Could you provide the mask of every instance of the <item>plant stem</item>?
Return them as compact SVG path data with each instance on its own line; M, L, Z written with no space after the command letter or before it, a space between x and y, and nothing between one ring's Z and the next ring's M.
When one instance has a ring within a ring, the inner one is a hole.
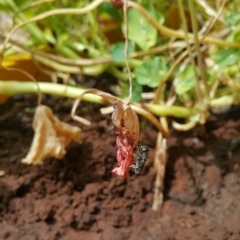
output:
M165 117L169 116L183 118L187 118L193 115L194 111L194 109L177 106L163 106L163 105L148 103L150 104L141 104L141 106L153 114L160 117L164 116Z
M8 96L12 96L20 94L25 94L30 93L37 94L38 92L36 83L32 82L9 81L1 81L0 79L0 95ZM47 94L56 95L64 97L75 98L77 97L87 89L84 89L70 86L66 86L61 84L45 82L38 82L38 83L40 90L43 94ZM84 95L83 100L95 103L103 104L104 102L102 98L92 94L88 94Z
M199 39L198 34L198 24L196 18L196 14L195 7L193 3L193 0L188 0L190 13L193 30L195 44L197 52L198 65L200 72L202 80L204 84L205 90L205 94L206 92L207 97L209 97L209 91L206 79L204 66L203 65L203 60L202 53L200 47Z
M38 61L42 64L51 68L57 71L62 72L68 73L83 74L88 75L95 76L99 75L105 71L108 65L105 64L88 66L83 67L73 66L69 66L62 64L59 63L52 60L51 59L40 56L34 55L33 58L34 59Z
M33 56L37 56L41 57L42 61L41 61L44 65L44 61L43 59L49 60L51 65L55 66L54 62L55 63L63 64L60 66L66 68L69 66L72 67L76 66L79 67L83 67L88 66L90 67L94 65L109 63L113 63L111 56L106 54L101 56L102 57L94 58L82 58L78 55L78 59L72 59L66 58L62 56L42 51L37 50L35 49L33 50L13 40L8 40L11 44L16 46L21 49L21 51ZM142 64L142 60L137 59L133 59L134 55L131 60L130 61L130 65L132 68L136 68L138 66ZM126 61L117 61L119 62L114 62L115 65L120 67L124 67L126 63L124 62ZM0 34L0 40L4 40L5 36L1 33ZM71 48L72 45L67 42L66 41L66 45ZM147 55L148 53L141 52L141 54ZM55 69L60 71L59 68ZM135 52L136 55L139 52ZM76 51L76 48L73 50ZM88 46L84 47L88 48ZM91 72L90 70L87 72ZM69 72L70 70L66 71Z
M210 105L211 107L215 107L230 106L234 104L238 104L240 102L235 100L233 95L224 95L226 96L222 96L218 98L214 99L211 100Z
M179 10L182 21L184 31L185 39L187 44L187 48L189 55L189 56L194 73L196 81L196 83L195 87L196 93L198 100L202 105L203 101L202 95L200 89L199 78L197 73L195 64L192 52L189 41L188 31L187 24L184 11L182 0L178 0Z
M169 116L183 118L188 118L197 113L196 109L187 108L179 106L163 106L156 104L149 103L145 104L132 104L134 105L139 106L157 116ZM34 94L38 94L38 89L36 83L32 82L8 81L4 81L0 80L0 95L5 96L9 96L9 97L21 94L27 94L31 93ZM42 94L48 94L71 98L75 99L86 90L86 89L69 86L66 86L61 84L45 82L38 82L39 87ZM211 100L210 105L211 107L215 107L226 106L233 104L238 104L238 101L234 99L234 96L230 95L227 95ZM87 94L83 96L83 100L94 103L103 104L105 103L102 97L97 96L93 94Z
M123 9L124 15L125 31L125 56L126 66L128 74L129 86L129 94L128 101L126 102L130 103L132 100L132 77L131 70L129 66L129 62L128 45L128 36L129 32L128 25L128 0L124 0L124 5Z
M145 104L137 105L157 116L170 116L182 118L190 118L196 110L178 106L161 106L156 104L152 104L148 103L150 104ZM0 95L7 96L12 96L20 94L26 94L30 93L37 94L38 92L36 83L32 82L7 81L0 81ZM71 98L76 98L86 90L86 89L79 88L70 86L66 86L61 84L45 82L38 82L39 87L42 94L48 94ZM104 100L100 97L92 94L87 94L83 96L83 100L86 101L100 104L104 104Z
M55 50L59 53L65 57L69 59L72 59L77 60L79 58L78 54L77 54L70 48L66 45L60 40L58 40L56 45L55 46Z
M31 33L40 43L44 43L45 45L46 41L44 35L40 29L34 24L29 24L27 27L28 29ZM23 13L21 12L19 8L13 0L5 0L10 8L15 12L18 13L18 17L24 22L28 20L27 19Z
M238 61L238 63L227 68L226 68L225 72L229 75L232 76L238 73L239 73L240 69L240 61Z
M173 30L164 26L160 24L154 19L151 16L142 6L132 1L129 1L128 3L129 7L132 7L139 11L149 22L154 28L155 28L162 34L169 37L173 37L183 39L185 39L185 35L184 32L180 31ZM240 49L240 43L236 42L229 42L219 39L211 37L205 37L204 39L200 39L201 42L211 44L221 47L228 47ZM188 38L190 39L194 39L194 38L193 34L189 33L188 34ZM105 1L109 1L107 0L102 0Z
M160 98L162 94L164 85L166 84L170 77L173 72L180 62L187 56L188 52L187 50L183 52L172 64L170 68L165 76L162 80L157 89L156 90L155 95L154 102L158 103L160 102Z
M85 14L91 11L96 8L101 4L104 2L110 2L110 0L95 0L88 5L82 8L78 9L71 8L67 9L54 9L38 15L34 17L29 20L19 24L15 26L6 38L3 44L2 53L3 53L6 47L6 46L12 35L17 29L27 24L39 21L50 16L55 15L67 15L65 14L80 15ZM185 39L185 34L182 32L173 30L166 27L160 24L154 19L152 17L143 7L136 3L131 1L128 1L128 6L131 7L135 8L137 10L148 20L150 24L154 27L162 34L169 37L174 37L178 38ZM240 49L240 43L236 42L231 42L223 41L223 40L210 37L206 37L202 39L199 40L205 43L208 43L222 47L230 47ZM193 39L193 34L188 33L188 35L189 39ZM13 0L8 0L11 1Z
M118 68L113 65L112 65L107 69L107 73L108 72L117 78L122 80L127 81L129 76L128 75L128 74L123 72L119 70L118 69Z

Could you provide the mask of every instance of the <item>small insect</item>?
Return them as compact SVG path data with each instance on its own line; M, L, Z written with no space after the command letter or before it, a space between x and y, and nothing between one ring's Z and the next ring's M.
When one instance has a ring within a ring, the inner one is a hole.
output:
M136 156L137 159L136 162L129 166L134 169L135 173L135 174L139 174L143 171L145 163L146 163L148 159L149 147L145 145L140 145L138 149L138 152Z

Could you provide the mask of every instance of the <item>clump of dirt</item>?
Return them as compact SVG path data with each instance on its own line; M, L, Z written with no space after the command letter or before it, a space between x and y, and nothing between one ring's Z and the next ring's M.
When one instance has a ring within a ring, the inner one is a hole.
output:
M239 176L240 154L240 130L239 109L234 110L230 113L211 117L204 130L200 128L186 133L181 133L171 130L171 136L168 140L168 162L165 181L165 198L163 208L156 213L151 210L154 183L156 174L153 164L154 151L157 132L152 126L147 125L140 135L140 141L150 147L149 160L142 175L135 175L132 171L126 180L111 174L111 170L117 165L115 135L112 131L110 116L102 116L98 111L98 106L92 105L82 105L80 115L89 119L93 124L89 127L83 126L71 120L70 115L71 101L64 99L49 97L45 97L44 103L52 108L54 113L63 121L82 128L82 145L72 143L68 148L64 160L48 159L40 166L23 165L20 161L28 152L33 136L33 131L31 125L34 109L32 96L27 96L8 102L5 106L1 106L0 131L0 169L6 172L0 179L0 239L37 240L79 240L84 239L113 240L170 239L174 240L189 239L240 239L240 180Z

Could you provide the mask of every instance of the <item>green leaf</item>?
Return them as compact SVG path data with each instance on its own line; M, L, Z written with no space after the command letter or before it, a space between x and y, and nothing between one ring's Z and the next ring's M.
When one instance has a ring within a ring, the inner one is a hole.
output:
M109 17L116 20L121 20L121 16L119 12L119 10L118 10L114 7L112 3L103 3L99 6L100 14L104 17L109 18Z
M229 12L229 13L225 20L226 20L227 26L232 27L232 26L236 26L240 21L240 14L237 12Z
M0 0L0 10L8 12L19 11L19 9L26 7L31 3L34 1L30 0L16 0L12 1Z
M230 48L228 49L220 49L217 53L214 59L216 64L219 69L226 68L228 66L234 65L240 57L240 51L235 49L230 49Z
M15 4L19 7L17 8L24 8L28 6L35 1L31 0L14 0Z
M142 85L146 85L153 88L158 86L161 81L165 76L168 70L168 68L165 59L160 57L153 57L155 58L151 59L137 67L134 72L136 77L137 82Z
M148 22L144 16L135 9L130 9L128 15L128 17L129 39L136 43L142 50L147 50L152 47L157 43L157 30ZM154 9L152 4L148 4L149 5L145 8L153 18L162 23L164 20L163 16L159 14L160 15L157 15ZM125 28L123 24L123 32L125 35Z
M194 74L193 67L191 66L186 66L184 70L178 75L178 83L175 90L178 95L181 95L192 89L195 85L196 83L195 75Z
M232 30L230 34L227 38L227 41L232 42L236 42L240 41L240 27L239 25L235 25L237 26Z
M111 49L111 53L110 53L113 60L116 61L124 61L126 59L125 56L125 43L120 43L112 45ZM128 48L128 55L129 55L133 52L135 48L134 43L129 41Z
M134 102L138 102L141 101L142 86L139 84L138 83L134 77L132 80L133 87L132 98L133 103ZM124 82L123 88L122 89L124 93L124 96L123 97L125 98L129 96L129 82Z
M0 10L4 12L10 12L11 10L11 8L3 1L4 2L0 2Z

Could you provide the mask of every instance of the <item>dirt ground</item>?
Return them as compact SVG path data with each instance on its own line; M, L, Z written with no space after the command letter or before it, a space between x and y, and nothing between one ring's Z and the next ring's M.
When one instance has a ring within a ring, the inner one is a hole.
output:
M171 131L171 136L168 140L168 161L165 182L165 196L163 208L156 213L151 210L153 195L153 188L156 174L153 165L154 151L157 132L151 125L146 124L139 140L151 148L148 162L143 174L138 176L133 173L126 179L122 179L111 174L112 167L117 166L116 155L115 136L112 132L110 118L99 113L97 105L82 105L81 114L92 121L92 125L88 127L79 125L70 118L70 109L72 102L66 99L45 97L43 102L52 108L61 120L82 127L82 145L73 144L68 148L68 152L64 160L47 159L43 166L32 166L24 165L20 161L28 152L33 135L31 124L36 100L33 96L16 97L4 105L0 106L0 170L5 171L5 175L0 178L0 239L15 240L120 240L181 240L185 239L198 240L240 240L240 108L234 108L229 112L211 116L205 128L198 128L188 132L181 132Z

